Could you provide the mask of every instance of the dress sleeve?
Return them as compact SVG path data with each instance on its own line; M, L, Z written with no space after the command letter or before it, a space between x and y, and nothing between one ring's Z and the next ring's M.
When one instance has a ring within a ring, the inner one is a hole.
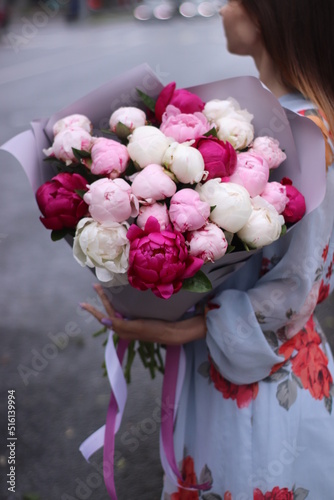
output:
M252 273L252 260L239 270L236 285L218 292L213 301L215 306L207 314L207 345L212 358L223 377L236 384L247 384L264 379L268 375L275 364L285 360L277 354L278 341L290 338L301 330L313 312L317 304L322 276L324 272L324 249L328 247L333 229L334 209L334 179L333 170L328 173L327 193L321 205L295 225L288 234L264 250L263 256L269 255L269 260L278 262L266 274L256 281L254 285L245 290L243 282L247 280L247 273Z

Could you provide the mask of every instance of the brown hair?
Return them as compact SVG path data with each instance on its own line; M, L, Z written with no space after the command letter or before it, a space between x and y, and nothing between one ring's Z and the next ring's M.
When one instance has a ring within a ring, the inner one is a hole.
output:
M334 132L334 0L241 0L244 8L253 19L261 31L264 43L269 54L281 73L283 83L290 88L296 89L318 106L326 116L333 135Z

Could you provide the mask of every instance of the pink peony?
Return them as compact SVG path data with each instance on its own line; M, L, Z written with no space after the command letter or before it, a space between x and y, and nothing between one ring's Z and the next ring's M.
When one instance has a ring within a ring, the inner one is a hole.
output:
M185 240L182 234L168 230L161 230L159 223L154 217L149 217L143 230L134 224L130 226L127 235L130 242L129 264L128 275L129 283L135 288L142 291L150 289L158 297L167 299L180 290L184 279L192 277L200 269L203 264L203 260L190 256L188 252Z
M120 178L112 180L105 177L94 182L89 186L89 190L84 196L84 200L89 206L89 212L94 220L103 224L118 222L119 223L126 221L130 216L135 217L138 213L139 204L138 201L131 191L131 186L124 180Z
M264 190L261 194L261 198L263 198L272 205L273 205L279 214L283 212L289 200L286 194L286 187L278 182L268 182Z
M198 230L189 232L187 238L189 246L189 253L194 256L203 259L204 262L214 262L225 255L228 245L224 232L214 223L207 223L205 226Z
M250 150L263 156L267 161L270 169L277 168L286 158L286 154L280 149L279 145L279 141L271 137L267 136L257 137L254 141L252 145Z
M161 165L155 164L150 164L137 174L134 175L131 188L134 195L140 200L144 200L150 204L156 201L171 197L176 191L176 184L165 171Z
M231 182L244 186L249 193L251 197L254 197L261 194L265 188L269 178L269 167L267 161L261 156L255 153L249 152L245 152L243 153L239 153L237 157L237 165L235 171L230 177Z
M222 141L215 137L207 137L203 136L203 137L198 138L192 146L199 150L204 160L205 166L205 170L209 172L206 181L215 178L221 178L232 175L237 165L237 155L232 145L228 142Z
M126 169L129 163L130 159L128 152L127 147L113 140L100 137L102 138L94 138L93 145L91 151L91 157L92 161L90 169L93 174L106 176L112 179L119 177Z
M200 199L199 193L191 189L187 188L179 191L171 198L169 212L170 219L173 225L175 230L180 232L193 231L200 228L205 225L210 215L210 207L208 203Z
M166 137L170 137L179 143L182 143L191 140L196 139L209 131L210 125L205 116L199 112L192 114L181 113L175 106L168 105L162 119L162 122L159 129L164 133Z
M140 207L138 216L136 222L137 226L144 229L146 223L149 217L154 217L159 223L161 230L165 230L170 224L170 221L167 207L165 203L155 203L151 205L143 205Z
M70 126L56 134L52 147L43 152L48 156L53 156L69 164L77 161L73 152L72 148L88 152L90 151L92 143L92 136L85 130L83 128Z
M196 95L184 89L180 89L176 90L176 86L175 82L171 82L161 91L157 99L155 107L155 114L158 119L161 123L163 114L169 104L173 105L177 108L183 113L189 114L203 110L205 105L203 101Z
M301 220L304 215L306 211L306 207L305 200L304 196L292 185L292 181L288 178L284 177L281 182L286 188L286 194L289 200L282 214L286 222L293 223Z
M83 129L90 133L92 132L93 126L89 118L84 115L80 114L73 114L65 117L57 121L53 126L53 131L54 137L60 132L67 128L72 127L78 127Z
M85 178L78 174L60 173L51 180L45 183L39 187L36 193L36 197L37 203L44 217L39 218L46 228L52 230L60 230L64 228L75 228L80 219L87 215L88 209L87 205L79 194L76 193L77 190L87 190L87 182Z

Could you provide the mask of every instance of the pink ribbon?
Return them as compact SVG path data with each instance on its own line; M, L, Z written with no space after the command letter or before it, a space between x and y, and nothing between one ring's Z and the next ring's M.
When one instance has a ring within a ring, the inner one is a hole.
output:
M168 470L164 471L170 476L170 472L179 479L179 486L185 489L206 490L210 489L212 485L208 482L200 484L193 484L182 487L184 481L176 462L173 437L174 429L174 421L178 402L177 391L177 385L179 372L180 361L182 346L167 346L165 365L165 372L163 381L162 396L162 408L165 412L164 418L161 418L161 444L163 448L164 454L167 460ZM173 482L176 482L172 476Z
M109 495L112 500L117 500L114 476L114 458L115 444L116 424L116 419L119 408L118 403L112 389L106 419L103 457L103 472L105 485ZM123 359L129 343L130 342L119 339L117 350L117 354L120 365L122 365Z
M114 476L115 435L120 425L123 413L126 397L126 384L121 367L129 342L119 339L117 351L114 350L112 332L110 332L106 350L106 366L111 387L111 395L106 418L106 424L83 442L79 449L87 460L102 446L104 447L103 458L103 470L105 486L109 495L112 500L117 500ZM176 462L173 437L174 423L180 392L184 377L185 365L184 354L181 346L167 346L162 393L162 411L166 412L161 421L161 433L160 438L162 463L166 473L174 483L185 489L207 490L211 487L210 483L197 484L182 486L183 479Z

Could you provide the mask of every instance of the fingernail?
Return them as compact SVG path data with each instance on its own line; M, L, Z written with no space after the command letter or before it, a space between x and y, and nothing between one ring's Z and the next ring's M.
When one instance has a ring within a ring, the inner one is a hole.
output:
M108 327L112 327L113 325L113 323L111 319L109 318L102 318L100 322L104 325Z
M79 306L83 309L85 309L85 303L79 303Z

